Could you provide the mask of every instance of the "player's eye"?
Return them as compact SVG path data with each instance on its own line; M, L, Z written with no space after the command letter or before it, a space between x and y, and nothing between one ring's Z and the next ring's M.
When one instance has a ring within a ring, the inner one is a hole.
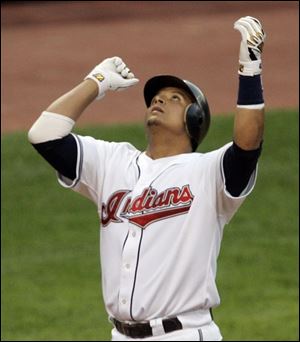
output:
M171 98L173 99L171 100L181 100L180 96L176 94L173 94Z

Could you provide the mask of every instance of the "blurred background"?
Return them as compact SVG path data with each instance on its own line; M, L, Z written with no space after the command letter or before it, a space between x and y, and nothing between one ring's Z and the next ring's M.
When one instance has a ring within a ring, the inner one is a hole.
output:
M78 121L74 132L106 140L129 141L142 151L146 144L143 128L144 103L143 86L147 79L157 74L173 74L198 84L207 96L212 114L212 124L207 137L199 149L205 152L218 148L232 139L233 115L236 103L238 80L237 72L240 34L233 29L233 22L242 16L251 15L261 20L267 35L263 58L263 79L266 108L266 123L263 152L260 161L256 187L235 217L225 229L218 265L217 283L221 298L221 306L214 310L215 321L220 327L225 340L238 341L299 341L299 233L299 200L298 196L299 180L299 1L50 1L7 1L1 3L1 193L2 197L1 206L1 340L44 341L90 341L109 340L111 328L102 302L99 254L99 219L94 205L76 194L58 186L54 172L31 147L27 140L27 131L39 115L52 101L78 84L94 66L107 57L120 56L140 80L138 85L123 92L108 92L101 102L95 101Z
M2 52L1 59L2 103L1 107L2 131L12 131L18 129L28 129L39 114L55 99L79 83L93 67L107 57L121 56L140 80L140 84L123 94L105 96L103 102L92 104L78 123L129 122L144 120L143 86L147 79L157 74L169 73L191 80L202 88L208 99L213 114L233 112L236 103L237 81L236 73L238 62L240 34L233 29L233 24L239 17L251 14L262 20L267 36L263 61L264 65L263 78L265 89L265 100L268 108L282 108L298 106L299 74L298 61L299 57L298 2L294 1L106 1L8 1L2 3L1 13L2 25Z

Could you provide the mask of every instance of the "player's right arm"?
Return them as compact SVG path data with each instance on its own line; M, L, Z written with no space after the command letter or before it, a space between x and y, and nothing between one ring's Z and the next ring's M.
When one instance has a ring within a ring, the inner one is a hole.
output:
M239 61L239 86L237 106L237 110L234 123L234 140L233 144L226 152L223 161L223 165L226 184L226 187L232 196L239 196L246 187L256 167L258 159L261 153L262 147L264 124L264 106L263 91L261 79L262 66L261 55L266 36L259 19L248 16L241 18L235 22L234 28L240 32L242 39L240 44Z
M103 98L107 90L120 90L131 86L139 82L120 57L112 57L105 60L93 69L80 84L53 102L40 116L33 125L28 133L28 138L34 147L59 173L72 180L76 178L77 149L77 145L74 137L71 133L76 121L91 102Z
M60 97L52 103L50 105L46 110L47 112L56 113L63 115L71 119L76 122L83 112L96 98L98 94L98 88L97 83L90 79L86 79L74 88L65 94Z

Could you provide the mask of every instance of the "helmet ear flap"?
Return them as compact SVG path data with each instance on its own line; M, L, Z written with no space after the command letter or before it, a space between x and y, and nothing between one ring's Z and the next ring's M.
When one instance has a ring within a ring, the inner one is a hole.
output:
M200 137L201 131L201 127L205 118L205 114L202 108L196 103L193 103L186 107L185 121L186 129L189 136L191 138L193 150L195 150L193 144L199 145L198 144Z

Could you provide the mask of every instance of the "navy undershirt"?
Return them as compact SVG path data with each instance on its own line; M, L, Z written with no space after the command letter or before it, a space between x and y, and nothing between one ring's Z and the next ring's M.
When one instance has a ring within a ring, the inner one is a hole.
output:
M225 152L223 160L223 165L226 188L231 195L236 197L239 196L246 187L249 181L250 177L256 166L256 164L261 152L261 145L257 150L246 151L242 149L237 145L234 142ZM37 144L33 144L33 146L50 164L53 167L62 175L72 180L76 179L77 149L77 145L75 139L71 133L64 138Z

